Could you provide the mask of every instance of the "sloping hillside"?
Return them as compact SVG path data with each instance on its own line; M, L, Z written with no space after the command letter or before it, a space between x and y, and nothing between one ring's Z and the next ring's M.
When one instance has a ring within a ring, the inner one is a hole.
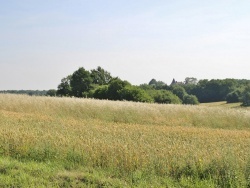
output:
M0 186L31 186L58 187L64 186L81 187L85 186L100 187L145 187L149 185L153 187L159 187L163 186L174 187L184 186L189 187L246 187L250 185L249 179L250 175L250 111L243 109L217 108L203 106L163 105L139 103L68 98L32 97L26 96L0 94L0 151L1 155L0 166Z

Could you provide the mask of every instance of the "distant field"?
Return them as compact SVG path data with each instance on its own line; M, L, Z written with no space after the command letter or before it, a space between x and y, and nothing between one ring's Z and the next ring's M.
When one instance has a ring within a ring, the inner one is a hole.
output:
M244 108L235 108L238 104L213 103L196 106L182 105L166 105L84 99L67 98L34 97L6 94L0 94L0 187L118 187L231 187L250 187L250 111ZM218 108L218 106L224 106L230 108Z
M227 103L226 101L222 101L220 102L215 102L205 103L201 103L200 106L216 107L220 107L233 108L241 108L248 109L250 108L241 107L241 103L240 102L238 103Z

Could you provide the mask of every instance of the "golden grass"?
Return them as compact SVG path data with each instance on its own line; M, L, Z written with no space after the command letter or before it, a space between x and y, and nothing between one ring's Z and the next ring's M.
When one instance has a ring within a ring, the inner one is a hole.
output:
M190 166L202 170L208 169L213 162L228 162L232 166L236 166L243 174L249 162L250 148L250 111L242 109L234 109L208 108L203 106L163 105L126 102L102 101L87 99L63 98L35 97L0 94L0 153L4 156L8 156L23 159L29 159L41 161L46 160L52 160L79 165L113 169L125 173L133 172L137 170L164 175L174 176L183 168Z
M212 107L216 107L231 108L244 108L246 110L248 109L249 111L250 108L242 107L241 104L243 103L239 102L233 103L228 103L225 101L222 101L218 102L213 102L205 103L201 103L200 106Z

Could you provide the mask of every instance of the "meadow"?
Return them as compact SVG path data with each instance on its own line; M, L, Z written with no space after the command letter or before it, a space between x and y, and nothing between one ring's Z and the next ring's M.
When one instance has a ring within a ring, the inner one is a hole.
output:
M204 104L199 106L162 104L151 104L122 101L116 101L70 98L42 97L33 97L22 95L0 94L0 187L191 187L241 187L250 188L250 110L246 108L234 108L227 106L227 108Z

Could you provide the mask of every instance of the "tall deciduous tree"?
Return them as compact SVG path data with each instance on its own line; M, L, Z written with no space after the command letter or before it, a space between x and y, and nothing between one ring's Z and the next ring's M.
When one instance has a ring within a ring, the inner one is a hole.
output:
M127 86L130 86L131 84L129 82L120 80L121 79L117 78L113 80L112 80L109 85L107 92L108 99L113 100L122 100L121 91L121 90Z
M193 77L186 77L185 80L185 82L183 83L188 84L197 84L198 83L198 79Z
M148 86L149 85L156 89L163 89L167 88L167 84L162 81L158 81L154 79L153 79L149 82Z
M84 93L88 92L91 88L92 79L89 71L85 70L82 66L81 68L74 72L70 81L70 83L72 90L72 95L76 97L84 97Z
M240 101L242 94L243 91L241 89L238 89L234 90L235 91L229 93L228 95L227 93L226 99L227 103L231 103L240 102Z
M71 96L72 92L71 86L70 85L70 81L72 76L70 75L62 79L60 84L58 86L57 95L60 96Z
M152 79L151 81L150 79L149 85L157 85L157 83L156 79Z
M242 97L242 105L245 106L250 106L250 85L248 85L243 92Z
M106 85L111 81L112 77L110 73L99 66L98 65L97 69L95 69L91 70L91 78L93 79L93 83L95 84L102 85Z
M176 95L182 100L183 100L185 95L187 95L187 93L183 87L178 85L173 85L175 86L171 86L173 87L172 92Z

